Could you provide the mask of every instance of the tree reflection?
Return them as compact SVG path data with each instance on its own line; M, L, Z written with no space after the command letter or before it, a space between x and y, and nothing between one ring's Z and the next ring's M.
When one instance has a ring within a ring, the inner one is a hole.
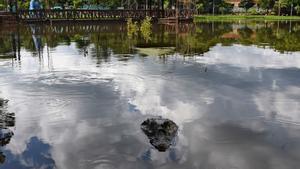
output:
M8 100L5 100L0 98L0 144L1 148L6 145L9 144L11 139L14 134L9 128L15 126L15 115L16 114L7 112L7 106ZM2 165L5 161L6 157L3 152L0 151L0 162Z
M50 26L48 25L34 25L34 33L29 26L22 26L17 29L11 29L19 31L21 46L27 50L36 52L36 46L32 37L39 37L39 47L42 48L45 46L54 48L62 44L67 45L74 43L79 52L87 56L91 56L97 58L100 62L107 59L112 54L136 54L135 48L138 47L150 48L161 47L175 48L175 52L184 55L204 54L210 50L210 48L218 44L227 45L239 44L246 45L256 45L259 47L269 47L281 52L292 51L300 51L300 22L248 22L242 23L216 22L212 23L208 22L207 23L187 24L180 24L176 29L176 25L153 25L150 33L145 30L143 34L134 37L128 36L128 32L126 23L120 24L114 24L110 23L104 24L59 24ZM8 53L13 47L12 43L14 42L11 37L3 35L0 31L0 54ZM92 51L88 55L87 51Z

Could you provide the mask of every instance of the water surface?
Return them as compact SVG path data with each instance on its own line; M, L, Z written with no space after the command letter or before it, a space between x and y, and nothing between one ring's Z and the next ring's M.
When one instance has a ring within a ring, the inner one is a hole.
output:
M176 169L294 169L299 168L300 161L300 22L270 22L228 23L215 22L213 23L200 23L195 25L183 24L177 29L171 25L153 25L151 36L146 37L141 33L128 36L126 24L48 25L24 25L14 29L0 31L0 98L10 100L0 108L1 120L10 115L16 115L11 125L2 125L1 132L13 132L7 144L2 144L0 158L0 168L35 168L82 169L93 168L102 169L106 168L135 169L149 168ZM159 117L169 119L178 125L177 134L168 150L162 153L151 145L147 137L141 129L141 123L147 119Z

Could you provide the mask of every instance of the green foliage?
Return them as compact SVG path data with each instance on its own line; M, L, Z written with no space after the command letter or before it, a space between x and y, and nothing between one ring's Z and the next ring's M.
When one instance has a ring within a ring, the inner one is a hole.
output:
M233 5L226 2L227 1L223 1L219 4L218 9L219 13L223 14L226 13L231 13L232 9L233 9Z
M54 25L57 30L65 30L64 32L54 33L52 28L46 26L41 28L46 32L40 36L43 47L46 43L51 49L61 44L68 45L75 44L79 52L88 47L92 52L88 53L93 57L99 58L99 61L110 56L110 52L117 54L125 54L134 53L134 47L141 46L175 46L178 53L187 55L200 54L207 52L214 46L218 44L227 45L237 44L250 45L254 45L262 47L268 47L280 51L300 51L300 24L297 22L283 22L279 21L274 22L244 21L231 21L229 22L218 22L198 23L190 27L185 27L185 31L180 33L175 37L173 32L169 32L160 25L155 25L157 29L153 29L151 35L151 41L145 43L144 37L140 36L130 39L126 31L120 31L125 26L120 24L98 25L98 28L92 31L89 29L83 29L84 25L69 25L73 28L67 30L68 26L64 26ZM22 48L28 51L36 51L32 37L32 33L29 26L20 26L21 44ZM12 49L12 36L0 33L0 54L9 53ZM109 32L103 31L99 32L103 27L108 28ZM226 38L226 35L237 35L233 38ZM262 16L253 16L257 18ZM271 16L275 18L280 16ZM137 28L136 32L139 32Z
M169 7L170 3L170 1L169 0L165 0L164 3L164 9L167 9Z
M129 18L127 21L127 34L130 39L132 39L136 34L137 36L138 30L138 26L137 22L133 22L132 19L133 18Z
M297 14L299 15L300 13L300 5L297 5L295 8Z
M216 16L208 15L199 15L201 16L196 16L194 19L195 22L212 21L226 21L230 22L235 21L245 21L249 20L260 21L277 21L284 20L282 21L293 20L298 21L300 20L300 16L283 16L265 15L214 15Z
M290 8L290 13L292 16L294 9L298 15L299 13L299 11L297 10L300 10L295 7L300 6L300 0L287 0L288 5Z
M5 10L7 6L7 1L5 0L0 0L0 10Z
M274 14L279 13L284 15L292 13L300 15L299 8L300 4L300 0L241 0L240 6L248 11L250 9L249 13L254 15L261 14ZM69 7L80 8L87 4L96 6L97 5L108 8L112 9L116 9L118 7L122 6L121 1L119 0L39 0L42 2L44 9L48 3L50 7L57 5L63 6L64 5L68 5ZM227 4L227 0L195 0L195 8L199 14L212 13L214 7L215 14L225 14L232 13L233 5L228 3ZM18 5L20 9L28 9L29 7L30 0L18 0ZM7 8L6 0L0 0L0 10L3 10ZM170 8L171 0L164 0L164 8ZM255 12L252 8L256 2L258 8L263 10L265 12L262 12L259 10ZM145 4L145 1L138 0L137 2L141 5ZM151 2L155 5L154 1Z
M272 9L275 3L275 0L258 0L257 2L259 7L263 9Z
M30 0L26 1L18 0L18 5L19 9L29 9L30 4Z
M6 38L0 37L0 55L5 54L11 52L11 48L12 48L11 46L12 42L11 38Z
M239 7L245 8L246 10L246 11L250 8L254 6L255 4L253 0L241 0L240 5L239 3Z
M83 5L83 4L82 0L73 0L73 4L74 8L78 8Z
M138 35L139 31L140 31L142 36L146 41L147 43L150 39L151 41L152 28L151 17L147 16L141 23L140 27L139 27L137 22L133 22L131 18L130 17L127 21L127 34L130 40L131 39L132 39Z
M282 8L286 8L288 5L288 1L286 0L280 0L276 1L273 8L275 8L272 10L277 11L277 14L280 15L282 14L281 11Z
M197 4L196 5L196 9L198 13L199 14L203 12L204 10L204 4L203 3L199 3Z
M72 6L75 8L79 8L83 6L84 4L97 5L101 5L110 8L115 8L121 5L121 1L119 0L40 0L40 1L43 5L43 7L47 6L46 3L48 2L50 7L52 7L56 5L64 6L65 5ZM30 0L18 0L18 4L20 9L29 9ZM5 6L3 2L2 4L0 0L0 5L3 4L1 5ZM1 10L1 6L0 8Z
M141 30L142 35L146 41L147 41L151 40L151 36L150 38L152 32L151 29L152 25L151 21L151 17L147 16L142 22L140 30Z
M214 5L215 13L227 13L231 11L232 9L232 5L228 3L224 0L213 0L215 1L209 0L196 0L195 2L198 13L212 13L213 9L213 7Z
M260 14L257 10L257 8L255 7L251 7L253 8L248 9L248 13L252 15L256 15Z

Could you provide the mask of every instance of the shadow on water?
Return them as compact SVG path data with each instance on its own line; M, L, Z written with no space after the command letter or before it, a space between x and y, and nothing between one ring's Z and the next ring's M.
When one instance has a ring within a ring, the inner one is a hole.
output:
M172 121L168 119L164 119L160 117L156 117L158 118L150 118L146 120L141 124L141 128L150 141L151 145L153 145L157 150L161 152L165 152L172 144L173 141L177 134L178 126Z
M16 114L7 112L7 106L8 100L5 100L0 98L0 147L1 145L0 149L2 149L5 146L10 143L10 141L14 134L10 129L10 128L15 126L15 115ZM2 164L4 163L6 158L5 154L1 150L0 153L0 163Z

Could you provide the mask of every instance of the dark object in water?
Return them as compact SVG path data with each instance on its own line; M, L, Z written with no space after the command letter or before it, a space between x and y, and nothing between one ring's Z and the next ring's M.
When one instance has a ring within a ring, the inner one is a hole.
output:
M1 147L6 145L9 144L9 143L11 139L14 134L11 130L7 129L0 129L0 145Z
M0 99L0 108L4 107L8 102L9 101L1 98Z
M5 129L9 127L14 127L15 125L15 115L16 114L12 113L7 112L7 106L8 100L2 99L0 97L0 130L3 129Z
M177 133L178 127L174 122L168 119L158 118L149 118L142 123L141 126L142 131L145 133L150 141L150 142L157 150L161 152L165 152L170 146Z
M9 128L15 126L15 114L13 113L9 113L7 110L7 106L8 100L7 100L0 98L0 148L10 143L10 141L14 134ZM5 154L1 151L0 152L0 164L2 164L4 163L6 158Z

